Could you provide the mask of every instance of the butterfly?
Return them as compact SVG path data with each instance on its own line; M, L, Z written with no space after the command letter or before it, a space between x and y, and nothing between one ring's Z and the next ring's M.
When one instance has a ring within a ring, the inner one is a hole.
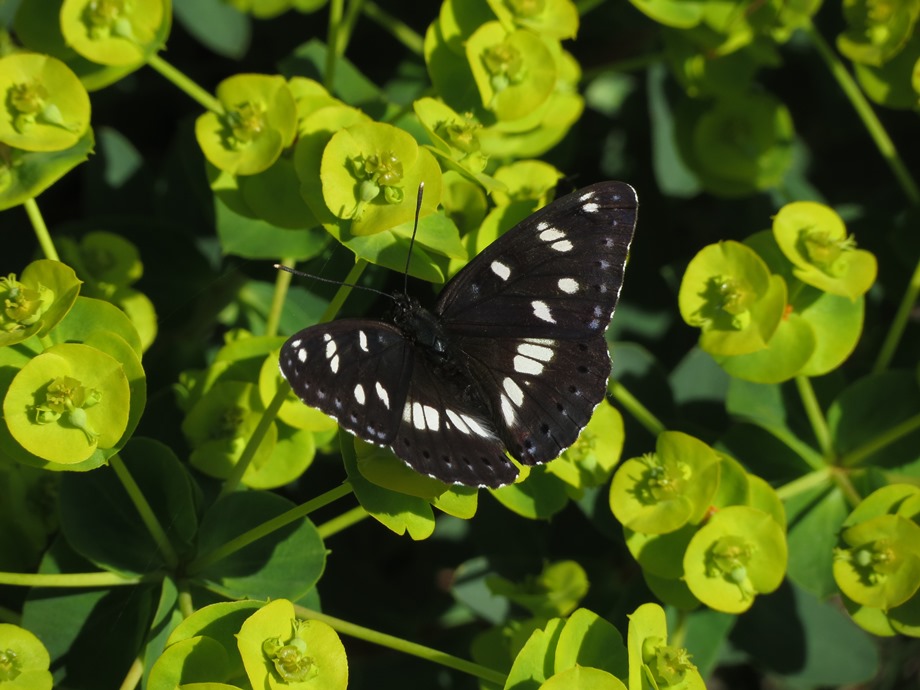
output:
M634 188L623 182L600 182L553 201L503 234L457 273L442 290L433 310L427 310L406 293L393 295L395 309L388 320L347 318L302 329L283 344L279 361L282 374L302 402L336 419L341 427L365 441L389 448L412 469L447 483L494 488L514 482L519 470L506 455L527 466L552 461L573 444L605 395L611 366L604 334L617 303L636 222L638 202Z

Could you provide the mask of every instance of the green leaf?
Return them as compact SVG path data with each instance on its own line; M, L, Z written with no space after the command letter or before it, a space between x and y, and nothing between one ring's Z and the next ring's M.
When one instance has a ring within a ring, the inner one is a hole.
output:
M171 23L171 5L165 0L136 0L130 4L121 4L114 6L98 6L85 0L64 0L60 12L60 24L66 43L83 57L97 63L114 66L137 66L164 46Z
M855 62L877 65L884 64L900 51L911 36L920 11L916 2L893 2L880 5L870 0L845 0L842 5L848 26L846 31L837 36L837 46L841 53Z
M208 690L220 690L233 687L213 682L216 678L230 677L230 672L234 667L232 657L228 657L226 648L209 637L199 636L181 640L167 647L157 659L150 671L147 687L154 690L183 687L202 687Z
M572 687L581 690L626 690L626 686L618 679L605 671L594 668L576 666L553 676L540 686L540 690L567 690Z
M704 188L712 193L727 197L744 196L779 186L791 164L794 129L790 113L784 104L768 93L754 92L721 97L707 103L684 101L678 113L677 141L685 162L698 176Z
M293 96L285 80L279 76L255 74L239 74L224 80L218 85L216 94L225 109L223 113L206 112L196 120L195 132L199 145L209 162L219 169L237 175L252 175L265 171L277 161L282 151L293 142L297 127L296 108Z
M876 465L888 468L895 468L909 476L918 476L920 470L920 430L915 426L895 435L885 444L877 444L878 438L884 438L900 425L915 417L920 406L920 387L915 377L896 370L867 376L856 381L839 394L828 410L827 419L835 450L844 458L843 462L848 466L855 464L861 466ZM857 453L851 460L846 457L853 453Z
M557 674L577 666L591 667L605 671L619 678L626 678L628 674L628 653L621 634L611 623L585 608L579 608L573 612L566 622L560 634L555 652L554 670ZM570 687L581 687L579 684Z
M366 479L360 472L355 454L353 438L343 432L339 432L341 441L346 472L356 497L364 509L373 517L389 529L399 535L407 534L414 540L428 539L434 531L435 524L433 511L427 500L390 490L379 486Z
M689 264L682 280L678 298L681 315L687 324L702 328L700 346L712 355L743 355L763 350L781 324L786 302L785 282L779 277L771 275L767 266L753 250L737 242L727 241L707 246L699 252Z
M299 518L235 551L195 574L203 585L228 597L265 599L270 598L285 598L298 599L315 586L325 568L326 552L323 542L312 522L306 518ZM255 529L295 508L293 503L274 494L263 492L241 492L227 495L217 501L203 516L199 536L199 557L227 544L250 530Z
M315 620L299 621L290 601L277 600L268 603L244 622L237 637L239 651L252 687L280 690L289 687L322 690L345 690L348 680L348 666L345 650L337 634L328 624Z
M532 519L546 519L562 510L569 501L565 483L548 472L547 466L532 467L526 479L519 479L517 483L491 490L491 494L505 507L521 516Z
M237 60L243 58L250 44L251 38L251 22L248 17L221 0L184 0L173 5L177 21L185 30L206 47L219 55Z
M90 128L77 143L68 149L45 152L30 152L17 149L9 149L4 157L0 159L0 210L11 208L36 197L75 167L88 159L93 150L94 142L93 132Z
M4 417L12 435L26 450L43 459L60 464L76 464L88 459L97 449L113 448L127 428L130 399L130 390L124 369L116 359L93 347L81 344L66 343L49 348L26 364L13 380L3 402Z
M795 265L794 274L801 281L827 292L854 300L866 293L875 281L877 270L876 258L870 252L855 249L855 240L847 234L842 219L829 207L812 202L802 201L785 205L774 218L773 231L777 244L789 261Z
M30 53L16 53L0 58L0 93L4 94L4 117L0 117L0 142L17 149L35 152L53 152L73 149L90 130L90 101L85 89L76 76L63 62L50 56Z
M88 473L69 473L64 476L61 488L61 517L62 529L70 545L83 556L101 568L129 575L154 572L167 564L116 474L108 469ZM192 479L171 450L159 442L148 439L134 439L120 453L126 469L146 499L175 551L186 556L192 554L197 528L197 489Z
M5 690L51 690L53 684L51 672L49 670L50 658L47 650L35 635L27 630L12 624L0 623L0 659L0 680Z
M756 595L774 591L781 583L785 575L787 555L785 536L781 526L767 513L744 506L736 506L723 509L714 514L691 539L684 556L684 569L686 582L692 593L711 608L728 613L740 613L750 608Z
M419 147L411 135L393 126L379 123L353 125L335 132L323 151L320 173L326 207L338 218L351 220L348 232L354 236L368 236L396 227L415 219L418 184L424 183L426 187L419 218L433 214L440 200L440 171L434 158L427 150Z
M509 32L498 22L488 22L479 27L466 42L466 54L483 106L494 113L499 120L518 120L528 115L545 102L552 92L557 79L556 64L550 49L550 41L524 29Z

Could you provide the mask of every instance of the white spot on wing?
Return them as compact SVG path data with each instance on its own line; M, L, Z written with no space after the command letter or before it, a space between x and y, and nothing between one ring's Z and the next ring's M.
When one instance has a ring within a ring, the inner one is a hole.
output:
M583 211L590 213L596 213L599 207L597 203L589 202L591 203L585 203L582 207Z
M390 403L387 391L378 380L375 384L375 389L378 397L381 401L386 409L390 410Z
M491 438L491 434L487 431L474 419L468 415L461 415L463 420L472 431L472 432L481 437L486 438Z
M544 366L540 362L521 355L514 356L513 365L515 370L519 373L533 375L539 375L543 372Z
M440 424L439 413L433 406L424 406L423 408L425 419L428 429L432 431L438 431Z
M402 418L403 422L407 423L411 423L412 419L412 403L407 401L404 407Z
M575 279L569 278L561 278L557 284L559 289L568 294L573 294L578 291L579 287L578 283Z
M327 333L323 335L324 342L328 342L327 343L332 340L332 336L328 333Z
M550 245L553 250L564 253L572 250L573 245L570 241L566 240L561 240Z
M302 348L298 350L297 355L297 359L302 363L306 362L307 356L307 352L305 348Z
M507 376L503 381L503 388L512 402L519 407L523 404L523 392L514 380Z
M325 355L327 359L332 359L336 355L337 347L334 341L330 338L325 342L327 342L325 351Z
M555 228L547 226L545 230L540 233L539 238L545 242L553 242L565 238L565 233Z
M506 395L502 394L500 396L500 406L504 420L507 426L514 426L516 421L515 412L511 402Z
M359 346L362 351L368 352L368 343L366 334L363 330L359 330Z
M423 408L421 404L417 402L412 404L412 422L416 429L421 430L425 430L425 421Z
M591 191L586 193L579 197L580 202L581 201L587 201L593 198L595 193L594 191Z
M531 341L519 344L517 349L520 354L526 357L546 362L551 361L554 355L554 350L550 347L555 344L555 341L550 340L541 342L546 344L541 344Z
M330 368L333 373L337 373L339 366L339 357L336 353L330 361Z
M357 403L361 405L365 405L366 397L365 392L362 384L358 383L354 389L354 396Z
M549 308L546 303L535 299L531 304L535 316L539 319L549 323L556 323L556 322L551 313Z
M298 339L291 342L291 347L294 348L298 348L301 344L302 340Z
M541 221L537 226L537 230L542 231L548 228L549 224L545 221Z
M463 420L462 417L452 410L447 408L445 411L447 416L457 429L462 433L467 435L471 433L470 429Z
M506 281L509 277L511 273L510 268L506 265L498 261L493 261L491 264L491 269L501 280Z

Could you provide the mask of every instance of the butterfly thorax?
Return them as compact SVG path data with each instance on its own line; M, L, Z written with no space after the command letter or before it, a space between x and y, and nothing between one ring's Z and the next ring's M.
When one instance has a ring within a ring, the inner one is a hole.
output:
M403 294L395 294L394 298L396 302L396 309L393 319L394 324L414 343L428 352L444 357L448 357L450 340L441 322L435 314L421 306L418 301Z

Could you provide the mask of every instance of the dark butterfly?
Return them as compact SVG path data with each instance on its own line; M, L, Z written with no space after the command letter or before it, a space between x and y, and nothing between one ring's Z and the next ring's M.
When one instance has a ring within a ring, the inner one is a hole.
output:
M343 428L364 440L387 447L416 471L449 483L493 487L512 483L519 472L505 452L527 466L554 460L574 442L605 394L611 366L604 334L617 303L639 206L634 188L622 182L602 182L560 198L518 224L481 252L445 286L432 313L404 294L394 295L396 309L390 320L344 319L303 329L284 343L279 360L282 374L303 402L335 418Z

